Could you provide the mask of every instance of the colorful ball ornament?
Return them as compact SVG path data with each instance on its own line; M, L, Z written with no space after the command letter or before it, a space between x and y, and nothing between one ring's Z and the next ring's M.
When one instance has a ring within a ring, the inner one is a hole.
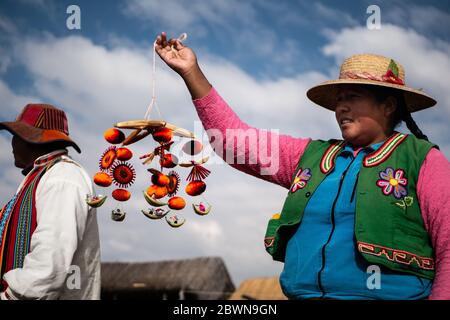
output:
M171 129L163 127L163 128L156 129L152 134L154 140L162 144L165 143L167 143L171 141L173 135L173 131Z
M94 179L93 179L95 184L102 187L108 187L112 184L112 180L111 176L107 173L103 172L99 172L95 174Z
M193 180L186 186L185 191L188 195L193 196L197 196L203 193L206 189L206 185L203 181L199 180Z
M152 174L151 180L153 184L154 184L161 187L165 187L169 184L170 180L168 176L165 175L161 172L155 169L149 169L149 170Z
M176 196L174 197L173 197L168 200L168 204L169 208L173 209L174 210L180 210L184 208L186 204L185 200L181 197Z
M125 147L119 147L121 148L117 148L116 152L117 156L117 159L122 161L126 161L130 160L133 156L133 155L132 151Z
M123 202L129 200L131 196L131 194L128 190L122 189L116 189L112 192L112 196L115 200Z
M116 128L112 128L108 129L104 132L104 136L105 140L112 144L118 144L122 143L125 139L125 134L120 130Z
M177 165L178 161L177 157L170 153L162 155L159 162L162 167L165 168L173 168Z
M152 185L150 186L149 186L146 193L151 197L155 198L156 199L160 199L164 197L168 194L168 191L166 187L162 187L157 185Z

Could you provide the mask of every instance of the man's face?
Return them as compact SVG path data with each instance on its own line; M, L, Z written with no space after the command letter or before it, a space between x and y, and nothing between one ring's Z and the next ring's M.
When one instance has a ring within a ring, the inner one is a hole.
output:
M13 153L15 161L15 166L22 169L26 168L29 163L28 159L28 155L30 154L29 144L19 137L15 135L14 134L12 141L12 145Z

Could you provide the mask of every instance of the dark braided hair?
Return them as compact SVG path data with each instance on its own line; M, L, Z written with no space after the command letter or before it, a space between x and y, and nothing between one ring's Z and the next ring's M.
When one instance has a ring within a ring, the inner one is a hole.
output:
M383 103L387 98L391 96L395 98L397 102L397 107L393 115L392 122L394 128L398 126L403 120L407 127L417 138L422 139L429 141L427 136L423 133L414 120L411 115L407 108L404 95L401 90L394 89L386 87L376 86L368 86L368 88L374 95L378 103Z

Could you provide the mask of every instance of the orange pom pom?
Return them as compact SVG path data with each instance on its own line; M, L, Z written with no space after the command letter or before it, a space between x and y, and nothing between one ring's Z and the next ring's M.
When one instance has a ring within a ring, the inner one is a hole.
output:
M120 201L126 201L130 199L131 195L132 194L128 191L124 189L117 189L112 192L112 196L115 200Z
M116 150L117 159L119 160L126 161L131 159L133 155L133 153L128 148L122 147Z
M95 174L94 179L93 179L95 184L102 187L107 187L111 185L112 183L112 179L110 175L104 172L99 172Z
M163 187L155 185L151 185L147 190L147 195L152 196L156 199L158 199L162 198L167 195L168 192L167 187Z
M159 142L160 143L168 143L172 139L173 133L171 129L163 127L154 131L152 135L155 141Z
M169 208L170 208L174 210L180 210L184 208L186 204L185 200L181 197L175 196L177 197L173 197L168 200L168 204Z
M193 180L186 186L185 191L188 195L193 196L197 196L201 194L205 191L206 187L206 185L203 181L199 180Z
M173 168L177 165L178 161L177 157L171 154L166 154L162 157L161 157L159 162L162 167L167 168Z
M158 186L162 187L166 187L169 183L170 182L169 177L161 173L157 173L159 174L153 174L151 179L152 183Z
M117 144L121 143L125 140L125 136L123 132L116 128L109 128L111 129L107 129L104 133L104 136L105 140L112 144Z

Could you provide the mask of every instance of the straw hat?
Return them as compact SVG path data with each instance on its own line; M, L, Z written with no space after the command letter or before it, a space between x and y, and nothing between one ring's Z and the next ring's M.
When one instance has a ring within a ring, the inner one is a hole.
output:
M15 121L9 122L0 122L0 130L4 129L30 143L37 144L43 144L57 142L61 142L76 149L80 154L81 151L77 144L69 137L68 124L67 118L65 112L47 104L27 104Z
M335 80L326 81L308 90L307 95L310 100L317 104L330 110L334 111L336 102L335 101L338 87L342 84L356 84L380 86L400 90L403 92L408 110L413 112L434 106L437 102L421 90L416 89L409 87L405 84L405 72L403 66L397 63L393 60L379 55L369 54L358 54L350 57L345 60L341 66L339 79Z

